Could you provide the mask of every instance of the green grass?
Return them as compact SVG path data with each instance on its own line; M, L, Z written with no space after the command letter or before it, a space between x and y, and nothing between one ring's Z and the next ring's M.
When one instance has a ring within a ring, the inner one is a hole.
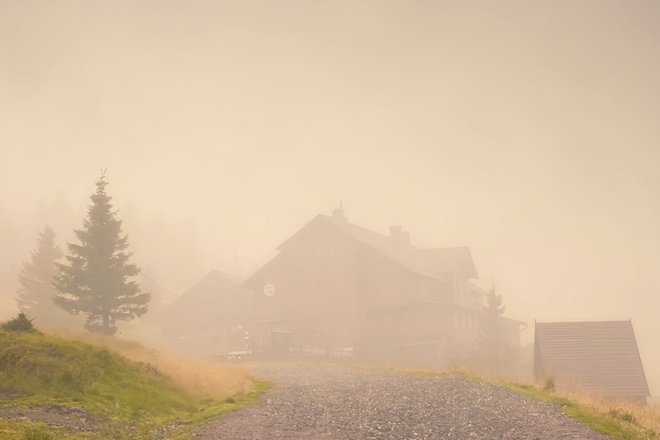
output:
M57 440L61 439L72 440L87 440L100 439L105 437L94 437L90 435L70 433L66 428L53 427L40 423L19 422L8 420L0 419L0 439L5 440Z
M183 438L190 427L226 412L235 410L257 400L269 387L269 383L257 382L251 391L222 400L185 393L166 377L154 369L148 369L110 350L75 341L65 340L36 333L0 331L0 392L5 391L0 406L37 407L55 405L81 408L106 422L104 428L93 434L82 434L38 424L0 419L0 438L23 440L61 438L78 439L127 438L154 438L154 432L164 433L161 427L167 426L167 434Z
M75 402L87 409L104 416L128 420L144 416L169 416L195 412L196 403L194 399L177 391L162 377L146 374L136 365L128 362L117 354L82 343L66 342L36 334L9 332L0 332L0 386L23 391L31 395L23 400L24 404L35 405L57 402Z
M237 410L245 406L258 402L261 396L272 388L273 384L266 381L256 381L254 388L251 392L238 394L234 396L221 401L206 399L203 406L195 413L191 419L194 422L204 422L219 415Z

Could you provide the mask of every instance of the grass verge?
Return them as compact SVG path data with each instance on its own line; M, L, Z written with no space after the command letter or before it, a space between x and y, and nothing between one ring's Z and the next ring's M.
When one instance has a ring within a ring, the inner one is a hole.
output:
M128 439L183 438L198 424L256 401L269 387L268 383L254 381L246 370L170 358L126 341L121 354L109 347L109 340L102 348L80 341L36 333L0 331L0 438L21 440L32 439L97 439L124 438ZM72 420L73 424L59 423ZM77 423L76 418L86 420Z
M147 348L136 342L114 337L84 332L79 332L63 329L44 329L47 335L70 341L83 342L119 353L124 357L140 365L145 369L166 376L178 389L187 394L198 395L222 400L235 394L249 392L252 385L252 378L249 372L244 368L232 365L204 362L170 354Z

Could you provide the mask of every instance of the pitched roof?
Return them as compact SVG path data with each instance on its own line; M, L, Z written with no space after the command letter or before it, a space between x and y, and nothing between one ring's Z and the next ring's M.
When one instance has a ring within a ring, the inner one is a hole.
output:
M421 249L409 244L398 243L389 236L372 231L353 224L324 215L318 215L299 231L279 246L276 250L282 250L299 234L307 228L320 223L336 228L360 243L377 251L417 274L437 278L448 272L453 272L461 268L465 269L469 278L477 278L477 272L468 247L458 247L427 249Z
M560 322L536 323L535 338L534 369L537 378L554 377L558 384L577 386L590 391L607 396L626 397L645 397L650 395L631 321L601 321L599 322Z
M193 319L196 324L206 323L210 321L216 322L231 319L247 309L251 303L252 297L251 293L244 289L240 288L234 276L213 270L200 280L177 299L171 303L167 307L161 314L161 320L176 325L177 321Z

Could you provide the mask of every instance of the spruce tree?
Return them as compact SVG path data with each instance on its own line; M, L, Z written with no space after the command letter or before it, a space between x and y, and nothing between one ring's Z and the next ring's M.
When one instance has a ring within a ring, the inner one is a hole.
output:
M494 282L485 297L485 312L481 322L481 334L479 339L482 355L491 368L493 367L497 368L510 359L511 355L510 350L501 316L505 310L502 295L496 293Z
M84 221L82 229L73 230L80 244L69 243L66 262L57 265L59 272L55 278L55 286L59 292L54 299L55 303L71 314L82 314L86 316L85 328L92 332L113 335L117 330L116 321L128 321L144 315L147 311L150 294L141 292L139 285L129 279L139 274L141 270L134 264L128 262L133 253L127 251L128 245L128 236L122 235L121 220L116 219L116 211L112 211L111 198L106 192L105 170L96 183L96 193L90 196L92 203L88 207L87 216Z
M18 278L18 284L16 301L20 311L42 325L64 325L66 315L53 303L53 297L57 292L53 285L54 277L57 272L56 261L61 258L63 254L61 248L55 243L56 233L47 225L39 235L36 249L31 252L31 258L29 262L23 262Z

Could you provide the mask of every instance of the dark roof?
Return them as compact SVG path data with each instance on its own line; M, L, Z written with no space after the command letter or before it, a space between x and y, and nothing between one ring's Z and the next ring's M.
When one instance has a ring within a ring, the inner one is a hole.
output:
M553 376L558 385L574 386L606 396L625 397L645 397L650 395L631 321L602 321L598 322L562 322L536 323L535 338L534 370L538 380Z
M414 273L435 278L441 278L443 274L455 271L462 268L466 271L469 278L477 278L477 273L468 247L458 247L427 249L421 249L409 244L398 243L387 235L377 233L367 229L324 215L318 215L299 231L279 246L276 250L282 250L302 231L307 228L320 223L332 226L343 232L353 239L383 254Z

